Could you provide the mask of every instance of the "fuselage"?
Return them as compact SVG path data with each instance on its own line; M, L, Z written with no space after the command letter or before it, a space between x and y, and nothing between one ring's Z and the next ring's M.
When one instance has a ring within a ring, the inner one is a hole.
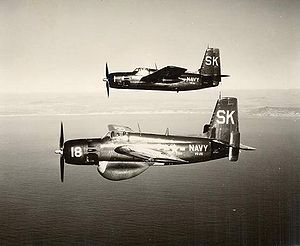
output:
M130 132L116 132L112 131L107 133L105 137L101 138L83 139L70 140L65 142L63 151L66 163L73 164L84 164L91 165L98 164L99 161L121 161L134 162L145 161L138 158L118 153L114 150L121 146L133 146L141 150L146 149L148 150L159 151L167 155L176 157L181 159L188 163L200 162L227 157L228 155L228 148L207 138L193 137L188 137L142 133ZM154 165L182 164L184 163L176 163L161 159L153 160Z
M199 73L185 73L183 74L175 80L164 79L158 82L153 83L145 82L141 79L145 76L152 73L157 70L151 69L144 69L147 71L143 73L129 72L123 72L113 73L109 74L109 84L111 88L128 89L154 90L173 91L183 91L194 90L212 87L218 86L219 82L210 80L206 78L205 80Z

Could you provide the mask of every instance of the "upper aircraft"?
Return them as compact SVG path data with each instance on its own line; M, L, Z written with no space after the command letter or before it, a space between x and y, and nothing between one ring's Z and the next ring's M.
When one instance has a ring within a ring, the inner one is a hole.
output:
M188 69L174 66L167 66L161 69L141 68L137 68L131 72L118 72L110 73L106 62L106 76L103 80L106 84L108 98L109 96L109 88L126 89L157 90L172 91L180 91L195 90L218 86L222 77L227 77L230 75L221 75L221 69L219 49L217 48L207 48L200 69L195 73L187 72Z
M228 157L230 161L237 161L238 159L240 150L254 150L254 148L240 144L240 136L238 118L237 98L225 97L217 101L214 111L209 124L204 125L202 137L194 137L170 135L168 129L165 134L155 134L135 132L128 127L116 125L109 125L109 132L102 138L79 139L64 141L63 125L61 124L60 148L54 152L60 155L60 159L61 181L63 182L64 176L64 163L79 165L97 165L99 174L107 179L117 181L132 178L140 174L152 166L169 165L176 165L203 162Z

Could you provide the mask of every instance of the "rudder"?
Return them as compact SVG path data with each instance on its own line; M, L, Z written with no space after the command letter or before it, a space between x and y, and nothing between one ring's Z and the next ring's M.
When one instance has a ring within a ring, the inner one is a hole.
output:
M221 80L222 77L229 77L229 75L221 75L221 73L220 52L218 48L207 48L203 59L201 67L198 71L201 77L204 82L210 82L215 86L217 86Z
M238 116L238 111L237 98L229 97L218 99L212 116L209 124L204 126L204 132L208 138L217 140L229 147L229 160L234 161L238 159L240 143L240 138Z

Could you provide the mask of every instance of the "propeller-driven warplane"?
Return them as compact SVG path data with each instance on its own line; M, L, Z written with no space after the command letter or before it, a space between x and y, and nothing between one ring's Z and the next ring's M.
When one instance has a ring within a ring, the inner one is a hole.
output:
M164 135L136 132L128 127L116 125L108 125L109 132L102 138L79 139L64 141L64 136L63 125L61 122L61 128L59 149L54 152L60 155L60 166L61 180L63 183L64 177L64 169L65 163L77 165L97 165L99 174L107 179L117 181L132 178L140 174L152 166L165 165L183 165L213 160L227 157L231 161L237 161L238 159L240 150L254 150L255 148L250 147L240 144L240 137L238 117L237 99L232 97L225 97L217 100L215 108L209 124L204 125L202 137L191 137L170 135L168 129Z
M215 48L207 48L201 66L196 73L188 72L186 68L171 66L167 66L161 69L144 68L144 67L135 69L131 72L118 72L110 73L106 62L106 76L103 80L106 84L108 98L109 96L109 88L126 89L157 90L170 91L182 91L195 90L218 86L222 77L227 77L230 75L221 75L221 69L219 49Z

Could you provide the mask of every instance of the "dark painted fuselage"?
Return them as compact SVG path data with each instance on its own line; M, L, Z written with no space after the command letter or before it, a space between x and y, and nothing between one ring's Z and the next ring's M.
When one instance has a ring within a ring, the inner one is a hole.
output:
M142 76L143 77L152 73L156 71L155 69L151 69L145 68L143 73L135 72L123 72L113 73L109 74L109 85L111 88L124 89L131 89L152 90L175 91L184 91L201 89L218 86L219 82L207 77L203 77L198 73L185 73L183 74L175 80L164 79L160 81L151 83L152 82L146 82L142 80Z
M121 146L134 146L135 148L148 150L159 151L169 156L173 156L185 161L184 163L177 163L162 159L154 159L150 161L155 165L183 164L201 162L227 157L228 155L228 148L209 139L197 137L187 137L167 135L161 135L144 133L128 132L116 132L112 131L107 133L105 137L101 138L83 139L69 140L64 143L63 154L67 163L72 164L79 164L96 165L102 161L114 161L137 162L145 162L145 160L131 156L117 153L115 149Z

